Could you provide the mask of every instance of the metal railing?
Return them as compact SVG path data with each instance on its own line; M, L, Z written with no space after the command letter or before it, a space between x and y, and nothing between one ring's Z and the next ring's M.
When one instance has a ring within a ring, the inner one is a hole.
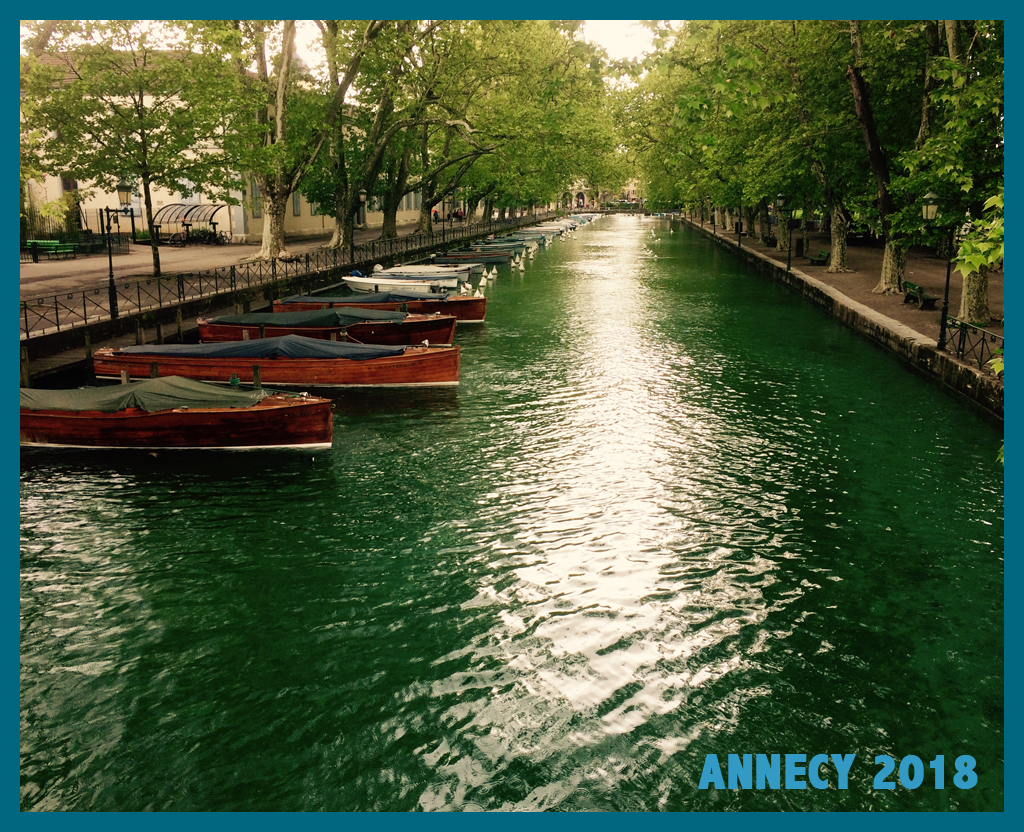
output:
M402 256L503 230L533 223L549 214L529 216L471 224L457 224L429 234L419 233L365 243L354 247L354 258L350 260L348 250L316 250L290 260L256 261L196 272L190 272L127 282L115 282L118 315L122 317L177 305L185 302L261 286L285 279L313 275L331 269L352 268L354 264ZM76 291L21 301L21 340L53 332L58 332L110 319L109 283Z
M997 350L1002 353L1004 346L1004 337L951 316L947 320L947 349L959 359L977 366L981 370L988 369L987 365L995 356Z

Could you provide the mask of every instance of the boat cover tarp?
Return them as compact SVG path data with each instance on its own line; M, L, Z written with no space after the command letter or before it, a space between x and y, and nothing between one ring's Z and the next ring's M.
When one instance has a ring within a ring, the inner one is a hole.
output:
M290 358L364 360L403 354L406 348L402 346L373 345L345 342L335 342L291 334L283 336L245 341L190 344L140 345L119 348L116 352L122 354L204 358L242 358L246 359L283 357Z
M451 296L447 293L441 293L434 295L426 296L419 294L388 292L378 292L357 295L336 297L324 296L292 296L282 299L281 303L333 303L337 305L350 305L368 303L405 303L410 301L435 300L447 300Z
M206 408L250 408L272 392L268 390L247 390L222 386L175 376L159 378L103 387L61 390L21 389L21 408L32 410L91 411L110 413L137 406L148 413L184 407L195 409Z
M406 312L336 307L331 309L290 312L264 312L217 316L209 319L209 323L255 326L316 327L345 327L367 321L380 322L402 322L407 316Z

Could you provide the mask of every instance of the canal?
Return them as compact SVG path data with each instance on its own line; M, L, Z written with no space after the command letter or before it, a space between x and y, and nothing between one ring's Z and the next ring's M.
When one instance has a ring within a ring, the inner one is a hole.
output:
M21 466L21 809L26 810L1001 810L1003 806L1003 505L1000 426L710 242L661 220L605 217L537 254L522 273L504 266L490 287L486 324L461 328L462 380L457 390L336 392L334 447L316 458L282 454L23 454ZM700 789L708 754L752 754L855 754L845 790L827 765L828 789ZM923 760L923 785L876 788L878 755ZM955 760L974 757L974 788L954 786ZM936 790L931 760L943 755L946 788Z

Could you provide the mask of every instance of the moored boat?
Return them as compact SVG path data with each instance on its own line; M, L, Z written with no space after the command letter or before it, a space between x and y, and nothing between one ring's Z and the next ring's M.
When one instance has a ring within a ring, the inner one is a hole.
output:
M428 346L394 346L334 342L294 335L273 338L208 344L180 344L144 345L97 349L92 360L96 378L119 378L123 372L130 378L176 375L199 380L225 382L235 377L242 382L252 382L258 373L260 383L282 386L355 387L449 386L459 383L460 347L450 345Z
M508 263L511 259L511 253L507 251L486 251L482 249L461 248L448 251L445 255L432 256L432 262L440 264L449 264L463 263L474 264L478 263L482 265Z
M225 449L236 450L279 449L315 450L331 448L333 425L331 400L297 393L235 388L177 377L168 377L111 386L65 390L21 389L20 444L26 447L85 449L141 449L150 450Z
M275 300L273 306L274 312L298 311L355 305L361 308L389 310L406 310L412 313L452 315L459 324L483 322L486 314L487 298L449 294L442 294L427 296L396 292L378 292L335 297L318 295L296 296Z
M427 296L444 293L448 289L455 289L458 285L458 279L454 278L443 280L430 278L414 279L408 277L394 276L385 277L379 274L369 277L354 272L349 276L341 278L353 292L364 293L397 292Z
M474 264L444 264L438 265L422 263L423 264L414 264L398 265L385 269L375 266L372 276L398 276L416 279L428 279L447 280L455 278L456 282L451 286L457 286L459 280L466 281L470 278Z
M199 318L197 322L200 341L204 343L227 341L250 340L294 334L325 340L375 344L408 345L420 344L426 341L432 344L451 344L457 319L452 315L432 314L410 314L403 311L343 306L329 309L254 313Z

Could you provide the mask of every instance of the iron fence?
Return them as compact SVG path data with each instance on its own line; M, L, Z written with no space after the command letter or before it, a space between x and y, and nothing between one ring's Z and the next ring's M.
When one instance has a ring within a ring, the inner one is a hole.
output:
M980 369L986 369L988 364L995 356L997 350L1001 355L1004 348L1004 337L951 316L947 320L947 348L959 359L976 365Z
M446 245L457 241L535 222L540 218L536 215L447 227L430 234L421 233L365 243L354 247L351 261L348 251L334 249L313 251L289 260L256 261L207 270L114 283L119 317L142 313L190 301L262 286L284 279L313 275L330 269L351 268L353 264L406 255ZM74 328L110 318L109 283L99 286L21 302L21 339Z

